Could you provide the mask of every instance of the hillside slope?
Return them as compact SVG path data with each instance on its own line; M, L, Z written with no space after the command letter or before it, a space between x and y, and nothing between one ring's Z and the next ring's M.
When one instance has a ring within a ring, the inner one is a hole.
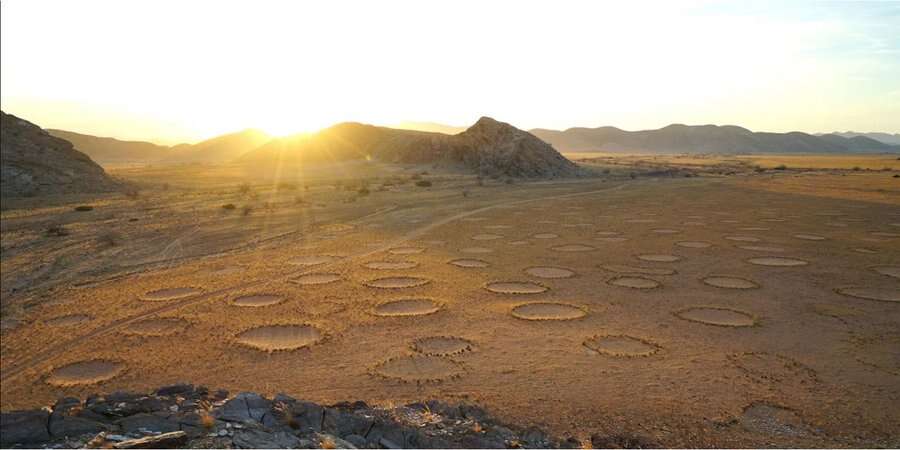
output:
M8 196L13 197L50 194L104 192L120 189L120 184L107 175L105 171L85 154L74 149L72 143L51 135L36 125L12 115L0 112L0 182L0 191L4 197Z

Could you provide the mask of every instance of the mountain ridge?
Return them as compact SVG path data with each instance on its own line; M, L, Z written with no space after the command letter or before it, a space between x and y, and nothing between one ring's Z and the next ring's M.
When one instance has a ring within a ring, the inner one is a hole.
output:
M598 151L632 151L658 153L674 152L685 153L844 153L871 152L897 152L899 148L871 139L850 139L835 135L818 136L796 131L784 133L756 132L734 125L695 125L673 124L659 129L628 131L613 127L584 128L576 127L564 130L538 129L529 130L536 136L563 151L577 152Z

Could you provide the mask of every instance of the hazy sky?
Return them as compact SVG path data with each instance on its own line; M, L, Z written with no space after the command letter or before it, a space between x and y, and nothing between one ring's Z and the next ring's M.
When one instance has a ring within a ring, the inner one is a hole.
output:
M314 130L346 119L386 125L408 120L468 125L484 114L523 128L615 125L627 129L657 128L672 123L742 125L754 130L814 132L840 130L900 132L900 2L786 2L464 1L177 1L3 0L2 7L2 109L44 126L101 135L166 142L190 141L253 126L277 134Z

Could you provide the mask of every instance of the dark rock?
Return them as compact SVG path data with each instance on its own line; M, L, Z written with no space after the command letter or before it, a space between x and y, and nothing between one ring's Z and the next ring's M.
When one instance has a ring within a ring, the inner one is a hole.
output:
M235 447L240 448L299 448L301 443L299 438L289 433L283 431L271 432L256 428L249 428L236 431L232 440Z
M180 429L178 423L157 415L144 413L139 413L119 420L118 423L124 433L134 433L142 430L152 432L159 432L163 433L177 431Z
M373 419L331 408L327 408L324 414L323 431L340 436L346 436L351 434L366 435L373 424Z
M70 437L75 437L82 436L87 434L94 435L100 432L109 430L109 426L105 424L92 420L80 417L72 416L63 416L56 418L51 416L49 429L50 433L54 438Z
M0 414L0 446L7 448L17 444L41 444L50 440L50 435L48 430L49 412L42 410L33 410L29 411L14 411Z
M156 391L156 395L163 396L171 396L176 395L187 396L191 395L194 391L194 386L191 384L183 383L179 383L160 388Z
M506 443L500 440L492 439L484 435L471 435L466 435L461 438L460 443L464 448L506 448Z
M431 400L425 403L431 412L435 413L447 418L452 419L458 419L462 417L459 407L455 405L449 405L443 402L435 400Z
M367 442L366 438L360 435L356 434L351 434L344 437L344 441L345 440L353 445L358 448L362 448L366 446Z
M475 405L468 405L464 404L459 406L460 413L463 417L477 421L484 421L489 417L485 410Z
M594 448L654 448L658 446L653 440L645 436L634 434L626 434L606 435L595 434L591 436L591 443Z
M117 449L148 448L177 448L183 446L187 443L187 434L181 430L173 432L124 441L114 444L113 448Z
M377 421L371 428L366 436L368 442L378 444L387 448L399 448L403 446L406 440L403 430L395 423L389 423L381 421ZM396 447L391 447L383 442L386 441L392 444Z
M271 412L272 405L270 401L255 393L244 392L227 401L218 412L218 416L221 420L237 422L244 422L249 420L262 422L264 416Z
M292 406L293 421L296 425L298 430L302 432L317 432L322 431L322 426L324 414L324 408L316 404L307 402L298 402Z

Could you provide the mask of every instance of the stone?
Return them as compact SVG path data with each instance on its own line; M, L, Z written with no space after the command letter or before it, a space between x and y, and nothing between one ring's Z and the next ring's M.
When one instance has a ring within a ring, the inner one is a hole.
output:
M159 388L156 392L156 395L161 396L171 396L176 395L187 396L191 395L194 391L194 387L192 384L182 383L175 384Z
M305 402L299 402L294 404L291 410L294 421L297 425L298 430L302 432L317 432L322 431L322 427L324 411L323 407L313 403Z
M167 433L119 442L113 445L113 448L118 449L162 448L177 448L183 446L187 443L187 434L181 430Z
M72 416L51 416L49 424L49 430L51 435L55 438L61 438L65 437L72 438L82 436L87 434L94 435L102 431L108 431L109 427L105 424L92 420L80 417Z
M33 445L45 443L50 440L50 435L48 430L49 412L42 410L32 410L30 411L14 411L0 414L0 445L4 448L9 448L16 444L27 445Z
M332 408L329 408L324 411L323 431L341 436L351 435L349 434L366 435L373 424L373 420L362 416L337 410Z
M292 434L282 431L270 432L257 428L247 428L235 431L232 441L235 447L240 448L296 448L301 446L300 439Z
M367 442L366 438L360 435L356 434L351 434L344 437L344 441L345 440L353 445L358 448L366 447L365 446Z
M165 418L153 414L143 413L140 413L120 419L118 423L123 433L136 433L141 431L158 432L162 433L176 431L180 429L178 423L172 421Z
M219 411L220 415L217 417L222 420L236 422L244 422L249 420L262 422L265 415L271 412L272 405L270 401L255 393L244 392L227 401Z

